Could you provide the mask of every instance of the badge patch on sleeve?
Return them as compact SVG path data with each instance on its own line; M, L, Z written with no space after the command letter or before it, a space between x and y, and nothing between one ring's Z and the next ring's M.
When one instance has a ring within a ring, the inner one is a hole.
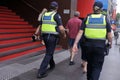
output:
M87 23L92 24L103 24L103 18L89 18L89 22Z

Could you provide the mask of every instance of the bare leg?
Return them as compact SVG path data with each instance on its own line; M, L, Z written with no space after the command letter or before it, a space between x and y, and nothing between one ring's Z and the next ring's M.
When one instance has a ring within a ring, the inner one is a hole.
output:
M74 59L75 53L72 52L70 48L70 61L69 65L74 65Z
M70 61L74 61L74 59L75 53L71 52L70 55L71 53Z
M82 61L81 65L83 69L83 73L86 73L87 71L87 61L82 60Z

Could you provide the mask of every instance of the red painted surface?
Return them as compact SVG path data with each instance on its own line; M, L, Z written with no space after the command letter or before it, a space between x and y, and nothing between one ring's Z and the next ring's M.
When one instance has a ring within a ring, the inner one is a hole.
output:
M28 25L28 22L22 22L18 21L20 22L16 21L12 22L13 21L9 22L11 21L0 21L0 24L7 24L5 25L10 24L8 25L13 24L22 25L20 24L24 25Z
M0 41L0 46L4 45L8 45L17 43L22 42L31 41L31 37L27 38L23 38L17 39L8 40Z
M32 36L34 34L32 33L22 33L24 34L20 33L15 33L17 34L4 34L0 35L1 38L2 36L2 39L5 39L9 37L12 38L16 38L16 36L21 37Z
M11 59L22 56L22 55L29 54L33 52L40 51L40 50L44 50L45 48L45 46L43 46L38 48L37 48L26 51L18 53L11 55L10 55L0 58L0 62L3 61Z
M8 8L4 7L1 7L0 5L0 54L4 54L6 53L13 52L13 54L9 54L5 56L0 57L0 62L3 61L8 60L19 57L24 55L29 54L43 50L45 50L45 46L35 47L29 49L30 46L33 46L41 44L41 42L40 41L36 42L32 42L32 38L31 37L33 33L34 33L36 29L31 26L33 25L29 25L28 22L24 21L25 20L19 17L21 16L18 16L10 10ZM28 48L24 51L19 51L24 48ZM61 50L61 48L56 48L56 50ZM19 50L15 52L14 51L14 50Z
M0 28L3 29L24 29L22 28L27 29L32 29L34 28L30 25L10 25L2 24L4 25L0 24Z
M78 0L77 5L77 9L80 13L80 17L83 18L84 18L88 15L86 14L89 14L93 12L92 7L94 3L94 0Z
M45 50L45 46L43 46L38 48L37 48L26 51L18 53L11 55L10 55L0 58L0 62L7 60L8 60L22 56L26 54L31 54L31 53L43 50ZM58 51L63 50L61 49L63 48L59 47L54 50Z
M16 31L16 33L20 32L20 33L24 32L28 33L26 32L33 32L37 29L0 29L0 33L10 33L11 32L15 33Z
M24 19L16 18L10 18L4 17L0 17L0 21L24 21Z
M41 41L35 41L37 42L32 42L28 44L24 44L13 46L7 47L0 49L1 54L3 52L4 52L12 50L17 50L18 49L27 47L36 45L41 44Z

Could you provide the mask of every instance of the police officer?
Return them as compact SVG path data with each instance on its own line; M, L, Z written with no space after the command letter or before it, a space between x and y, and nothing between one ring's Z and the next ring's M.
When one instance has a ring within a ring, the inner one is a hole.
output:
M75 43L74 43L72 51L75 52L78 50L77 45L84 31L85 41L85 50L86 48L85 52L87 55L87 63L88 61L87 68L87 80L99 80L100 73L102 69L103 64L105 55L104 56L104 52L105 42L107 38L111 47L112 43L111 28L108 20L105 15L101 14L101 10L103 6L103 4L99 1L94 3L93 8L94 13L88 15L84 20L80 30L79 31L75 40Z
M48 69L48 67L47 69L48 65L50 65L49 70L51 70L55 68L55 63L53 57L54 52L56 44L58 40L59 32L60 32L62 33L64 37L66 37L65 30L65 29L62 24L61 16L57 13L58 5L58 3L54 1L50 3L50 10L44 14L41 21L42 21L42 25L41 30L43 39L45 43L46 49L46 53L44 58L42 62L39 70L38 71L37 78L43 78L47 76L47 73L46 73Z

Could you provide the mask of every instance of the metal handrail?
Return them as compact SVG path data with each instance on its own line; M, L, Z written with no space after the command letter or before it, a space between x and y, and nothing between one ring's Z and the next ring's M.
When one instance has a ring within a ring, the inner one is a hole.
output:
M24 0L22 0L25 4L33 9L37 12L40 13L40 11L31 5L31 4Z

